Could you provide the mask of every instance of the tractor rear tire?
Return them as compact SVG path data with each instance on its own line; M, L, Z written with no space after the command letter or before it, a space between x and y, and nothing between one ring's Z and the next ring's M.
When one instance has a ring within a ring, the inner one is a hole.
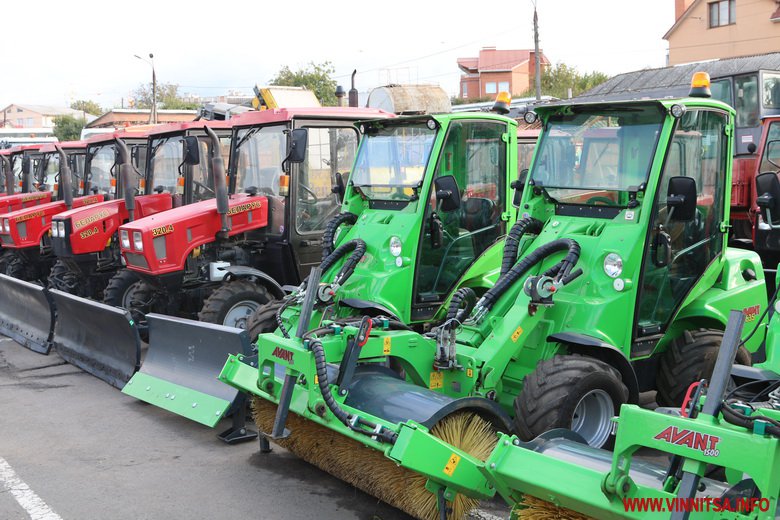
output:
M617 370L603 361L580 355L557 355L552 358L539 362L535 370L524 378L523 389L514 402L515 419L513 423L521 439L528 441L549 430L556 428L572 429L583 436L588 443L596 448L609 447L614 441L611 418L619 414L620 406L628 401L628 390Z
M246 330L248 331L251 343L255 343L259 334L271 332L275 331L278 327L276 320L276 314L278 310L283 304L283 300L273 300L258 309L255 313L251 315L247 321Z
M39 273L35 266L28 261L25 257L13 251L6 266L5 275L29 282L39 282Z
M82 297L86 297L86 281L80 273L72 270L69 266L60 260L57 260L52 269L48 277L48 284L50 288L59 290L71 294Z
M131 294L134 284L140 280L139 276L134 272L128 269L120 269L109 281L103 293L103 303L117 307L121 307L130 310Z
M719 351L723 336L723 331L712 329L701 329L694 331L685 331L683 335L672 341L665 352L661 355L656 380L657 393L656 401L659 406L674 407L681 406L690 385L702 379L708 379L712 374ZM751 355L744 347L740 347L736 355L736 363L749 366L751 362Z
M248 280L240 279L224 283L215 290L211 294L205 301L198 315L200 321L246 329L249 318L264 305L274 299L267 288Z

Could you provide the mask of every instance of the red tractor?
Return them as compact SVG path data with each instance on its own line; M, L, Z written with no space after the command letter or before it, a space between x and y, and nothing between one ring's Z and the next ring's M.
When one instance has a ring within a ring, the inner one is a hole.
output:
M44 144L39 149L40 157L36 166L35 186L38 191L56 200L17 210L0 215L1 230L0 237L4 251L5 265L5 274L28 281L44 281L53 261L50 238L51 216L70 208L88 205L103 200L103 195L89 193L86 188L78 189L79 184L73 184L73 176L81 182L83 178L86 143L79 141L56 144Z
M248 317L269 300L284 296L283 284L298 284L321 259L322 234L329 219L338 213L340 207L334 188L338 190L340 175L351 168L359 137L355 122L361 119L374 119L390 115L378 110L346 108L312 108L308 109L279 109L244 113L234 118L228 184L223 171L223 158L213 153L218 146L216 134L211 133L215 198L196 203L125 224L120 229L120 246L128 267L141 277L128 296L131 310L136 317L151 311L243 328Z
M114 141L101 141L100 149L93 152L94 158L103 155L116 162L111 171L119 171L115 194L110 200L87 207L70 210L55 216L52 231L52 244L57 260L49 276L49 286L65 292L98 300L105 299L119 306L127 306L126 296L129 288L139 279L135 272L123 268L118 231L122 224L210 197L214 190L203 187L209 176L207 167L192 163L191 157L200 148L206 151L209 144L204 128L209 125L225 140L230 138L230 124L223 121L199 121L156 126L143 135L122 133L116 135Z

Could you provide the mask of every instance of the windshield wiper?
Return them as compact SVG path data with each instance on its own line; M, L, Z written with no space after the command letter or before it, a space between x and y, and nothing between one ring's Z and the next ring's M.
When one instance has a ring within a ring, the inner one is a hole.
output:
M254 127L250 128L244 136L238 141L236 145L236 149L240 147L240 146L263 127Z
M156 154L157 150L164 144L171 139L168 136L167 138L161 139L157 144L153 145L153 146L150 152L150 157L153 159Z

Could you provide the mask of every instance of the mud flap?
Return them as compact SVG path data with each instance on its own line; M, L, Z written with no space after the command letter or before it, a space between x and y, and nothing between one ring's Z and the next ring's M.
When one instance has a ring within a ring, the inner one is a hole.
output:
M147 317L149 328L149 349L141 369L121 391L126 394L212 428L233 409L242 415L246 405L244 397L238 390L217 380L229 354L253 355L248 334L246 330L151 313Z
M125 309L114 307L56 290L49 290L58 313L54 333L54 347L63 359L115 387L121 389L139 368L141 355L141 342L138 332L129 312Z
M54 307L47 290L40 286L4 275L0 275L0 334L4 334L29 349L42 354L48 354L51 349L55 317Z

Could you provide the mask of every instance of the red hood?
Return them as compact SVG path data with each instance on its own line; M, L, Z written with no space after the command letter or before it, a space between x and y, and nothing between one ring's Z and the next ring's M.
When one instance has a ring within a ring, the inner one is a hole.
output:
M13 195L0 197L0 214L4 214L9 212L50 202L52 197L52 192L34 192L32 193L17 193Z
M57 201L38 205L33 207L23 209L0 215L3 225L7 219L10 227L10 232L6 233L4 228L2 234L3 247L21 248L37 247L43 237L50 229L53 216L68 209L64 201ZM73 207L81 207L103 201L103 195L89 195L91 196L73 198Z

